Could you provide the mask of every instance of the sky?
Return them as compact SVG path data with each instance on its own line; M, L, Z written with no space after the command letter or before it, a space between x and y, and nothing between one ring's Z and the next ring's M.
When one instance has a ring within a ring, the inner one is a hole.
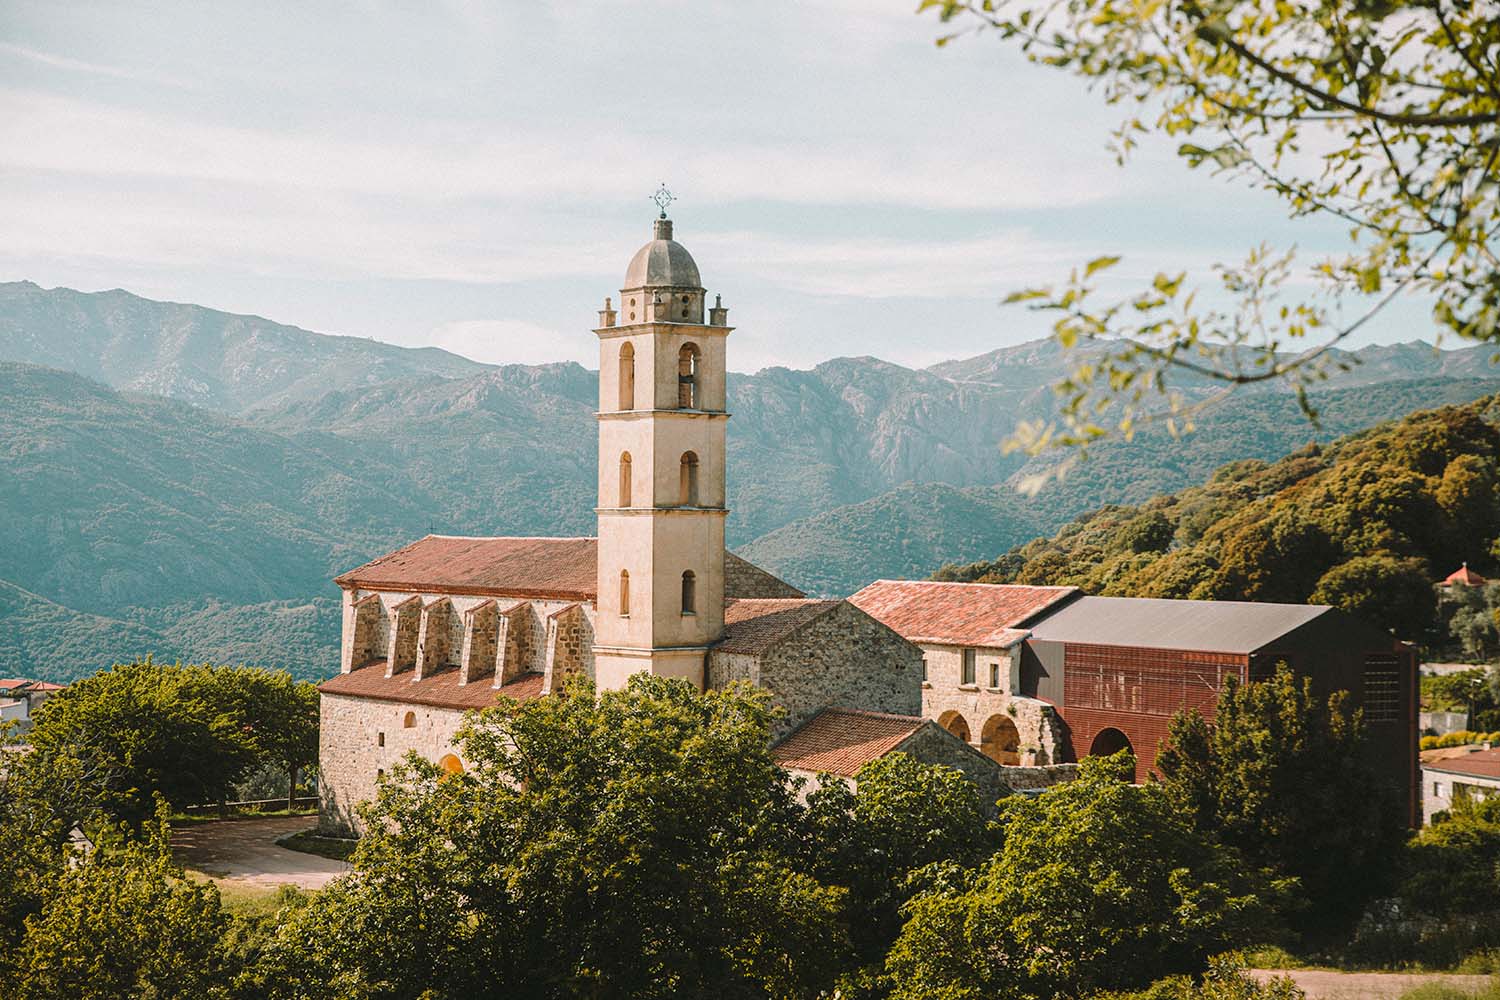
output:
M1256 244L1297 245L1306 264L1343 246L1338 228L1288 218L1275 197L1185 166L1166 141L1150 140L1122 169L1106 143L1124 113L1061 71L1031 65L993 34L934 45L946 29L911 0L466 2L210 4L7 0L0 6L0 278L92 291L114 288L409 346L435 345L491 363L575 360L597 368L596 313L651 230L651 193L664 181L678 198L669 211L707 286L730 306L732 369L805 368L837 356L872 355L914 368L1047 336L1047 318L999 301L1008 291L1057 280L1096 255L1125 255L1101 291L1126 295L1162 269L1211 285L1213 262L1238 262ZM1425 304L1400 301L1362 332L1357 344L1433 338Z

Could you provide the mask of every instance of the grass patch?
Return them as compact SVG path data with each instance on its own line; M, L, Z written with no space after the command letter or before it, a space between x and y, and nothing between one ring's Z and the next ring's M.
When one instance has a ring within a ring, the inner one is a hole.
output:
M179 828L229 820L284 818L306 816L317 816L318 810L314 807L289 810L285 808L265 811L240 811L230 810L225 817L220 817L216 811L195 812L191 814L183 813L174 813L169 818L170 825Z
M1447 983L1426 983L1402 994L1400 1000L1500 1000L1500 984L1492 983L1487 987L1474 992Z
M347 861L357 845L357 840L317 835L315 828L279 837L274 843L288 849L341 861Z
M252 918L273 916L288 900L288 889L293 896L300 891L290 886L258 886L218 881L213 875L197 869L186 869L185 874L196 881L213 882L218 890L223 911L234 916Z

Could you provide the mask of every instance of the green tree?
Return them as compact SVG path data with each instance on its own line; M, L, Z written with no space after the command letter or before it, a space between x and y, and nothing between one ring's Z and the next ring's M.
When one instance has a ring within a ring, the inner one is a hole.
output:
M894 999L1011 997L1040 1000L1057 996L1081 996L1105 989L1139 988L1168 973L1200 970L1210 954L1265 933L1288 886L1246 874L1237 856L1192 831L1160 785L1133 786L1134 758L1125 753L1084 761L1077 779L1030 797L1013 796L1003 801L1004 846L998 854L971 872L914 898L907 907L908 919L887 960Z
M768 751L771 710L766 692L745 688L699 693L680 681L637 675L624 690L601 693L579 684L565 696L501 705L474 716L457 737L468 771L445 777L431 764L413 757L390 773L364 817L369 831L353 857L355 876L324 891L288 918L269 947L263 976L274 996L464 997L501 994L521 997L816 996L830 981L849 948L841 921L843 890L823 885L796 865L798 807Z
M79 1000L115 1000L122 997L149 997L164 1000L228 997L234 970L225 962L222 941L228 925L216 888L184 878L170 860L166 819L159 816L157 822L146 826L144 839L130 839L124 830L105 830L94 850L77 856L56 875L39 913L29 918L16 958L18 971L6 994L20 1000L53 1000L62 996Z
M1310 678L1298 678L1282 663L1271 678L1242 684L1229 681L1222 690L1211 725L1195 712L1178 713L1156 759L1165 796L1203 833L1240 850L1252 862L1301 880L1310 904L1301 924L1311 928L1353 916L1362 904L1390 884L1391 860L1406 832L1395 790L1383 786L1368 763L1360 715L1348 711L1344 691L1321 699L1314 695Z
M317 700L312 686L293 682L285 674L257 669L157 663L149 659L115 667L78 681L43 704L29 737L33 746L45 755L77 757L100 779L102 806L119 819L138 823L151 814L153 797L159 794L175 807L224 800L232 786L265 759L287 768L305 766L316 754Z
M1337 565L1321 576L1308 600L1315 604L1328 604L1394 631L1398 637L1415 640L1424 635L1436 612L1430 573L1422 559L1402 558L1388 552L1377 552L1369 555L1355 557Z
M1398 1L1354 4L1332 0L1277 3L1107 0L1031 3L1023 0L924 0L957 34L986 30L1017 44L1028 59L1084 77L1109 103L1131 108L1113 139L1122 162L1145 132L1173 138L1179 157L1280 197L1293 217L1316 216L1339 222L1351 239L1347 253L1321 261L1310 273L1351 318L1340 323L1319 299L1288 300L1283 286L1294 273L1292 256L1260 247L1240 266L1222 266L1222 296L1199 297L1181 274L1159 273L1147 289L1122 301L1096 305L1097 274L1120 258L1098 258L1057 286L1027 290L1011 297L1056 313L1055 334L1064 347L1079 350L1072 373L1062 385L1067 405L1063 428L1032 427L1020 441L1034 448L1086 442L1110 431L1128 434L1153 417L1182 423L1184 406L1165 376L1176 371L1234 386L1271 381L1290 382L1311 414L1305 390L1343 363L1334 348L1404 291L1431 297L1434 320L1463 337L1493 342L1500 334L1500 285L1493 248L1500 217L1493 178L1500 133L1500 23L1487 3ZM1318 156L1303 151L1316 138Z
M864 765L857 774L855 792L840 780L825 778L808 797L806 865L824 881L849 889L848 920L860 963L879 962L901 928L900 908L913 893L912 878L922 868L942 861L971 867L998 849L999 838L975 784L952 768L924 763L904 753L894 753Z

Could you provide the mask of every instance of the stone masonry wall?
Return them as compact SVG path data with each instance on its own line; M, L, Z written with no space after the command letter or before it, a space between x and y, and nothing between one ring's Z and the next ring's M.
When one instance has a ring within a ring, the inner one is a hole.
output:
M467 618L460 663L462 684L492 681L496 666L500 618L497 605L492 599L484 602L465 612Z
M374 797L379 774L390 771L409 750L436 763L448 754L458 754L451 741L463 718L463 711L400 703L322 694L320 710L320 756L319 761L320 831L346 837L360 830L354 807ZM407 713L414 714L414 725L408 729L404 724Z
M787 713L773 723L772 739L778 739L825 707L838 707L916 716L921 713L921 650L846 601L797 630L793 636L772 648L760 658L759 682L771 691L775 703Z
M1024 697L1014 692L1015 668L1013 657L1020 649L977 648L974 684L962 684L962 647L922 643L922 652L927 665L927 678L922 687L922 715L959 734L968 733L968 742L982 752L994 752L985 739L988 731L1009 721L1019 736L1019 764L1025 766L1049 765L1065 759L1063 736L1054 707L1038 699ZM991 664L998 665L999 686L991 687Z

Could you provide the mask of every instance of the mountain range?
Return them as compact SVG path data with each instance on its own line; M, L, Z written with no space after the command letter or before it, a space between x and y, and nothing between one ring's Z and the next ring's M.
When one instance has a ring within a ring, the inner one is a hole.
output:
M356 337L335 337L192 305L156 302L119 291L85 293L16 281L0 290L0 596L0 642L10 636L21 674L65 678L135 653L281 664L306 677L326 674L338 643L337 572L427 532L466 534L591 534L595 499L597 374L575 364L487 366L435 349L400 348ZM1064 359L1056 344L1043 340L918 370L867 357L834 359L804 372L777 367L729 377L729 542L742 554L816 594L844 594L879 576L925 576L944 564L991 557L1105 503L1133 503L1203 481L1219 464L1238 458L1271 458L1426 406L1471 400L1496 390L1500 374L1486 347L1440 352L1420 343L1361 349L1315 396L1322 423L1307 425L1287 391L1233 395L1200 417L1196 433L1176 440L1157 430L1095 448L1080 468L1034 497L1018 495L1014 485L1056 459L1003 454L1000 445L1020 420L1050 415Z

